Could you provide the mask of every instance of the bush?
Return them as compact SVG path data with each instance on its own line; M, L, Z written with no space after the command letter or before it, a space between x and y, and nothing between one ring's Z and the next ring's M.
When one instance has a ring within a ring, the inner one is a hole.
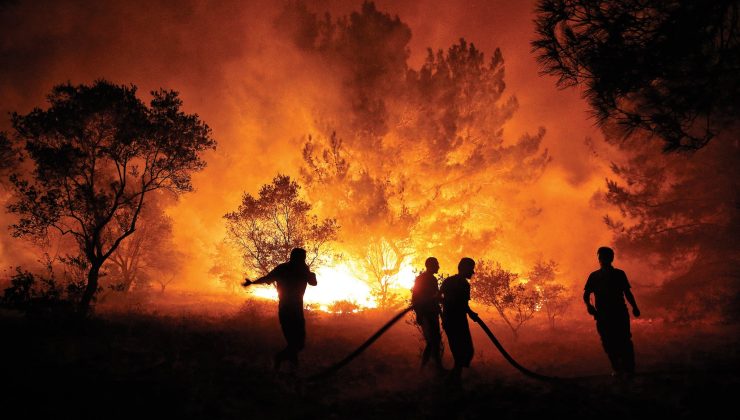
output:
M37 275L29 271L23 270L19 267L16 267L15 274L10 277L9 281L10 287L5 288L0 299L1 304L7 308L19 310L27 312L43 308L51 309L60 308L71 308L75 295L76 285L70 282L65 289L53 276L47 277Z

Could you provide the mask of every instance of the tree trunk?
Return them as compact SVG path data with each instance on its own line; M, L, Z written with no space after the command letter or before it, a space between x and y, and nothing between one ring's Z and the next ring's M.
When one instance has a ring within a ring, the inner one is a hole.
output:
M88 275L87 285L80 301L78 311L81 316L87 316L91 302L98 288L99 272L102 264L92 263Z
M503 308L498 305L494 305L495 308L512 332L515 340L516 342L517 336L517 331L516 329L505 314Z

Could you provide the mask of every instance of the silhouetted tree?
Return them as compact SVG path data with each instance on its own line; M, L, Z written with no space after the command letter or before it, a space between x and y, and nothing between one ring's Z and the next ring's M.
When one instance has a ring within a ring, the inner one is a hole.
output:
M48 98L50 106L45 110L37 108L26 115L13 114L12 122L17 138L22 141L25 153L35 166L28 176L12 175L16 197L8 209L20 216L20 221L13 226L14 236L42 237L51 229L75 238L80 252L89 264L85 288L79 303L80 313L86 313L97 289L100 269L126 238L135 232L139 217L152 190L166 189L178 194L191 191L191 173L206 167L200 153L215 147L210 128L194 114L186 114L181 111L182 102L175 91L160 90L152 92L153 98L148 106L136 97L136 86L120 86L100 79L91 85L59 85L53 88Z
M713 142L691 156L664 156L659 150L644 143L644 139L628 139L624 147L627 156L611 165L615 177L607 181L606 201L619 209L620 215L610 214L604 219L614 234L618 258L632 258L650 265L655 277L647 283L662 284L656 293L648 293L646 299L660 306L671 309L674 319L693 320L718 315L725 320L738 319L738 305L740 294L736 275L740 270L740 215L738 211L740 168L737 164L740 150L736 142Z
M160 294L164 294L166 289L175 279L176 278L174 274L169 274L171 275L162 275L157 277L154 281L159 285L160 289Z
M568 307L570 302L568 293L565 286L556 282L557 263L554 261L544 261L542 260L535 263L532 269L528 274L528 277L533 286L537 289L540 295L540 305L545 311L551 328L555 329L555 321L557 317L562 315Z
M532 43L544 72L558 77L558 85L564 87L581 85L599 123L603 125L616 123L628 134L639 128L663 139L665 150L693 150L701 148L723 131L736 124L740 111L736 100L740 93L740 80L737 76L740 65L740 33L738 25L738 2L734 0L701 1L697 0L632 0L611 1L601 0L539 0L537 10L536 26L537 37Z
M5 177L7 171L14 167L17 163L18 156L13 149L13 145L11 141L8 137L6 133L0 131L0 176Z
M342 220L343 230L346 234L363 237L361 242L344 241L346 250L351 257L362 261L373 296L381 308L392 308L401 304L401 296L394 290L396 277L403 263L410 254L411 232L418 218L405 206L395 207L391 202L398 199L404 192L394 191L390 184L374 178L366 171L354 172L356 166L361 166L361 162L350 162L342 141L334 132L327 138L308 137L303 150L304 163L301 173L311 195L318 198L320 203L330 201L332 208L337 209Z
M512 332L513 336L517 339L521 327L527 322L533 318L540 302L540 295L535 289L519 281L519 275L502 268L499 263L482 260L476 266L474 279L471 283L471 295L472 299L495 308Z
M300 197L300 186L288 176L278 174L270 184L262 185L257 198L246 192L237 211L225 214L228 237L241 250L245 266L261 275L265 275L279 264L287 261L292 249L298 247L307 249L307 264L311 267L321 263L328 255L328 244L336 238L338 226L334 219L319 220L317 216L310 213L312 205Z

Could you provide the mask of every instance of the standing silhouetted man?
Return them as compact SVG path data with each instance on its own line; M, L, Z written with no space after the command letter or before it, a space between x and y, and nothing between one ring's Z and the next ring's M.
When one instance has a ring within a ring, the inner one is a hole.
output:
M452 381L459 382L464 367L469 367L474 353L472 339L467 318L468 314L474 321L479 317L469 308L470 292L470 285L468 281L474 274L475 262L470 258L462 258L458 265L458 274L447 278L443 281L440 290L442 301L442 324L448 339L449 346L454 359L454 366L450 377Z
M275 370L279 369L282 362L286 360L290 362L293 369L297 367L299 351L303 350L305 343L305 322L303 310L303 297L308 284L316 287L317 283L315 274L311 272L306 262L306 251L301 248L295 248L291 251L289 261L279 265L266 275L254 281L247 280L243 283L244 287L254 284L263 284L277 282L277 287L279 302L279 319L283 333L287 343L286 347L275 355L274 364Z
M631 287L624 271L614 268L612 264L614 257L614 251L607 247L600 247L597 252L598 258L601 268L590 274L586 283L583 298L586 304L588 313L594 316L603 347L609 358L615 375L633 374L635 365L633 344L631 338L629 314L625 302L625 297L632 307L634 316L639 317L640 313L634 297L631 292ZM590 296L593 292L595 299L595 307L591 302Z
M435 366L440 372L444 370L442 365L441 356L441 336L439 322L440 307L439 306L439 291L437 279L435 275L439 270L439 264L436 258L430 257L425 260L425 266L426 270L418 275L415 280L411 299L416 315L416 320L422 331L426 344L422 356L422 361L421 366L424 367L428 362L430 358L434 361Z

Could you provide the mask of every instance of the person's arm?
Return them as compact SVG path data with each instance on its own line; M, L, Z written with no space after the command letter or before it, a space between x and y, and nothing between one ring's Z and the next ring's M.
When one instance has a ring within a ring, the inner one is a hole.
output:
M317 286L317 281L316 274L312 272L309 272L308 279L308 284L312 286Z
M622 272L623 276L624 288L624 295L626 299L630 304L633 310L633 314L636 318L640 316L640 311L637 305L634 297L631 291L631 286L627 278L626 273Z
M469 305L465 305L467 306L467 313L469 317L473 320L477 322L480 319L478 314L471 309Z
M255 280L253 280L245 279L245 280L242 284L243 287L247 287L254 284L270 284L274 282L276 278L275 273L275 269L273 269L270 273Z
M472 310L469 305L470 299L470 290L469 286L468 286L465 291L466 292L465 301L466 311L468 315L472 320L476 322L480 319L477 313Z
M640 311L637 305L634 297L632 293L630 288L627 288L624 293L626 299L630 304L631 305L633 310L633 314L636 318L640 316Z
M587 309L587 312L591 315L595 316L596 314L596 309L591 302L590 295L591 297L592 292L589 286L589 282L587 282L585 287L584 290L583 300L586 305Z

